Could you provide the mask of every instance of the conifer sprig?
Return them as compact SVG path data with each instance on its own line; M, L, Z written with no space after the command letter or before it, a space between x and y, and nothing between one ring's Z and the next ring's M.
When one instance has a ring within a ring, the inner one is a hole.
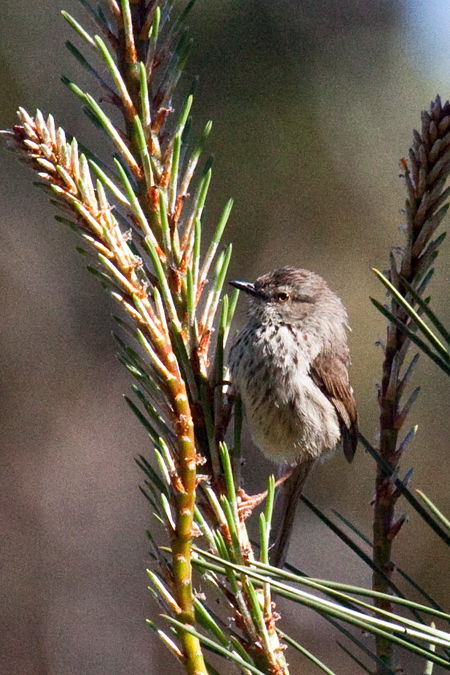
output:
M413 426L401 440L400 433L419 392L417 387L404 403L403 394L417 362L417 356L404 368L411 340L442 366L446 373L450 373L448 353L436 337L433 350L415 334L419 325L428 340L431 333L418 315L425 311L429 300L422 297L434 273L433 265L445 236L445 232L433 239L449 208L450 188L445 186L450 170L450 102L442 103L439 95L431 103L429 110L422 113L422 127L420 133L415 129L408 159L401 160L402 173L407 193L405 212L406 222L404 226L405 244L400 252L390 254L390 268L384 276L375 271L391 294L390 304L383 306L376 300L371 301L388 319L382 378L378 396L380 411L380 460L377 464L376 493L374 506L373 557L376 568L373 577L373 589L385 595L391 591L390 581L396 571L391 562L392 544L406 518L402 515L396 515L395 506L402 493L389 476L398 472L402 454L415 435L418 426ZM393 643L380 635L377 639L377 651L382 664L378 666L377 675L384 675L394 667ZM391 601L384 597L377 600L377 608L392 611ZM389 467L388 473L383 467L383 463Z
M64 131L38 112L33 119L23 108L19 112L20 125L8 132L9 143L32 166L64 215L57 218L81 234L90 269L125 312L117 321L126 338L117 335L122 361L137 381L137 403L127 397L128 404L145 427L153 445L159 474L143 456L138 462L146 477L143 491L153 509L156 519L165 526L171 544L168 558L149 533L157 569L149 574L154 592L176 621L178 642L157 627L157 633L190 673L207 672L196 627L198 620L207 631L217 634L217 621L205 621L208 610L196 601L192 576L191 539L203 533L210 549L244 565L252 563L253 555L239 505L227 447L223 441L229 417L225 366L223 355L238 294L230 300L221 294L231 256L231 245L221 250L220 241L233 204L227 203L203 260L200 251L205 202L212 174L208 161L193 192L189 195L202 150L212 127L208 122L200 139L190 149L186 132L193 101L190 91L177 116L172 99L191 45L182 18L172 21L168 3L111 2L109 17L82 2L102 35L92 35L66 12L64 16L106 70L110 81L96 71L96 65L70 44L69 49L96 78L104 92L102 104L67 79L62 80L81 101L89 117L109 138L113 147L113 163L95 157L87 151L80 153L76 139L68 141ZM233 578L224 584L208 573L207 580L222 592L224 601L240 630L224 629L231 659L238 651L267 672L289 673L276 632L269 585L262 600L245 574L237 584ZM215 317L223 301L215 355L210 356ZM121 112L122 126L112 117L111 105ZM265 523L264 539L271 524ZM196 503L198 490L203 497Z

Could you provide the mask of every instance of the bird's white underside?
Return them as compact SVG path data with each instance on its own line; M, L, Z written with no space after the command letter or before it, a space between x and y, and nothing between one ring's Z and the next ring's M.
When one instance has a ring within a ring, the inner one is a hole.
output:
M233 348L230 360L233 383L242 400L247 422L254 441L268 458L279 463L295 463L317 458L332 451L339 442L341 433L337 413L332 403L312 380L309 373L311 358L310 344L306 341L298 343L286 326L277 326L278 342L268 338L265 329L247 334L243 332ZM247 376L254 369L254 377ZM278 366L274 370L274 359Z

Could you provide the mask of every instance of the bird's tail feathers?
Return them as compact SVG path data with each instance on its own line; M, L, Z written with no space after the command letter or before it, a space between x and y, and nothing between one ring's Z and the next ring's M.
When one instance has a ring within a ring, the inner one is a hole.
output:
M271 537L271 546L269 554L271 564L280 567L284 565L290 541L297 505L302 492L305 481L315 461L315 459L301 463L292 470L292 467L281 467L279 475L279 479L288 472L291 472L288 478L279 487L276 497L272 522Z

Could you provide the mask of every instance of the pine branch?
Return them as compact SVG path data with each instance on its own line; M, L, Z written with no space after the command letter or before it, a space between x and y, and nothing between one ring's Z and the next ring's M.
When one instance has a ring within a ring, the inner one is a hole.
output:
M56 129L52 115L45 121L39 110L33 119L23 108L19 112L20 124L6 133L9 146L20 154L54 195L53 201L65 214L57 220L67 223L80 234L92 262L88 267L123 310L126 318L117 320L126 337L116 336L122 352L121 361L138 382L134 390L139 403L127 399L128 404L147 431L154 449L157 471L142 456L138 462L146 477L143 493L152 507L156 520L164 525L170 540L169 558L149 533L157 568L150 572L154 595L171 615L169 624L176 627L176 640L150 622L159 637L192 675L207 672L200 644L219 635L219 624L206 606L199 609L192 577L192 538L204 534L209 549L245 567L252 564L254 556L245 525L228 450L223 441L230 415L223 355L237 296L230 303L222 291L232 249L220 250L220 242L233 202L227 204L203 261L200 256L203 211L211 177L211 166L207 162L192 199L187 196L202 150L211 128L210 122L190 154L185 133L193 101L191 91L176 115L173 97L191 45L183 24L188 9L172 22L164 2L111 1L109 15L92 9L85 0L81 1L104 36L92 35L67 13L63 15L107 71L108 79L98 74L95 65L72 45L70 49L81 64L99 81L107 96L102 105L72 82L64 81L85 107L95 125L109 136L114 148L114 170L86 151L80 154L76 138L69 142L62 128ZM261 595L244 571L237 581L231 574L225 582L208 572L202 583L222 595L223 604L238 630L231 630L229 621L220 629L221 641L227 644L223 655L258 672L289 675L276 626L269 584ZM221 301L222 309L215 353L211 353L211 337ZM271 513L267 512L261 531L266 553ZM122 127L112 120L107 107L113 105L122 115ZM211 638L199 635L197 623L205 629Z
M384 354L383 373L378 398L380 409L380 443L379 454L394 476L397 472L403 451L415 433L409 433L402 442L398 435L419 391L403 406L401 401L406 379L409 379L409 368L404 366L411 340L430 353L428 347L416 337L416 320L415 303L424 310L424 304L420 297L431 276L430 268L439 252L439 247L445 235L432 239L448 209L449 188L444 189L450 170L450 102L442 105L439 95L431 104L430 110L422 112L422 133L414 131L414 138L408 161L402 160L403 175L407 193L406 207L405 245L397 260L392 252L385 283L393 293L390 305L384 307L373 301L389 320ZM373 575L373 589L384 594L389 593L394 568L391 562L392 544L404 521L404 517L396 515L395 506L400 494L390 476L377 463L376 494L374 508L373 545L373 559L377 569ZM394 667L393 643L383 636L377 636L377 653L383 664L378 666L377 675L384 675ZM392 611L391 601L387 598L377 600L377 608ZM440 358L449 361L442 352Z

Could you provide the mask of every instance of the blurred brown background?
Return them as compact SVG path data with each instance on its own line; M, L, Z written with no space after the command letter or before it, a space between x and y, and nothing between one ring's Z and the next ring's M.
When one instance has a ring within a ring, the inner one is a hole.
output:
M439 91L445 100L450 94L445 2L432 3L435 14L421 2L357 0L238 0L198 0L190 21L196 44L184 82L200 74L194 112L198 130L210 117L215 122L209 149L216 156L214 179L207 208L207 222L212 230L228 196L236 200L226 239L235 245L230 278L252 279L280 264L303 266L322 274L348 307L351 326L352 376L364 434L375 441L377 428L376 384L380 376L381 350L373 345L385 332L384 321L368 301L369 295L384 296L369 267L386 267L390 246L400 243L404 192L398 176L398 159L407 153L413 127L419 124L420 112ZM0 166L1 382L1 543L0 675L132 675L178 669L147 629L144 618L158 614L146 590L148 507L136 487L141 478L132 458L139 452L151 456L146 436L121 399L131 382L115 358L110 303L75 251L77 237L54 221L46 197L31 185L33 175L2 149ZM90 25L76 0L45 0L34 4L4 0L0 25L0 124L4 128L14 124L17 105L53 113L58 123L98 150L102 147L74 96L59 82L64 73L86 88L91 83L63 46L68 38L80 45L58 12L65 8ZM422 395L409 420L420 425L416 439L402 461L404 470L414 466L414 482L450 514L448 443L450 420L447 410L449 381L424 359L413 383L422 385ZM317 468L307 487L306 494L328 512L335 507L370 536L374 464L360 449L351 468L339 453ZM302 507L291 557L301 569L311 575L370 585L370 572ZM450 607L450 586L445 587L435 570L448 570L447 551L413 514L396 541L395 559L446 607ZM289 631L341 675L355 672L355 665L333 645L321 643L332 629L313 614L280 602L286 620L299 615ZM434 306L450 326L448 295L449 243L445 243L432 287ZM247 438L247 489L261 488L271 467L256 456ZM315 673L320 671L289 654L297 672ZM244 307L240 305L236 326L243 320ZM440 54L438 71L431 57Z

